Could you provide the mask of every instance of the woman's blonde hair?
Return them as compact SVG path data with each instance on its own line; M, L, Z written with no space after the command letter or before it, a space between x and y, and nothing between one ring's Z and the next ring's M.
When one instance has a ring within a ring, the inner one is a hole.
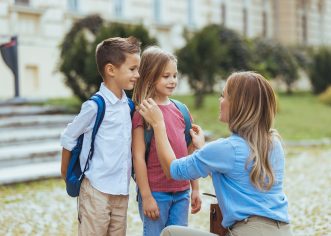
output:
M141 56L141 60L139 69L139 73L140 77L137 81L133 91L133 95L132 98L135 104L140 104L144 99L151 98L155 98L155 87L157 80L163 73L169 61L173 61L177 63L176 57L172 54L163 50L156 46L151 46L144 50Z
M237 72L230 75L228 79L225 87L229 100L229 128L232 132L237 134L244 138L249 144L251 151L250 157L247 163L251 163L250 180L259 190L269 190L272 186L274 184L275 178L269 158L269 152L272 147L272 142L273 134L278 135L276 131L272 129L271 130L275 116L277 107L275 94L269 82L260 74L253 72Z

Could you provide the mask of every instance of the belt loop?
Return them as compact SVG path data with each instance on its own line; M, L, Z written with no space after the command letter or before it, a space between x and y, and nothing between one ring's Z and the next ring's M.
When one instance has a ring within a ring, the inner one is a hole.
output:
M245 224L247 224L249 218L245 218L244 221Z
M280 229L280 226L279 221L276 221L278 229L279 227Z

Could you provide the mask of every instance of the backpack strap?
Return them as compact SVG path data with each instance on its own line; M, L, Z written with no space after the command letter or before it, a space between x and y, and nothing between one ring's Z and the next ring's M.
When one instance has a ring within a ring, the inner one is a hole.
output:
M147 163L150 150L151 142L154 132L153 133L153 129L151 126L149 129L145 128L144 130L144 134L145 148L145 161L147 165Z
M181 113L183 116L185 124L185 138L187 146L189 146L192 140L191 141L190 129L192 128L192 124L190 114L187 107L182 103L177 100L171 99L169 100L174 103L174 104ZM144 134L145 146L146 147L145 152L145 159L146 163L147 163L150 150L151 141L154 133L152 128L148 129L145 128L144 130Z
M95 122L92 133L90 150L88 156L84 169L80 178L84 176L85 171L87 171L89 167L89 161L92 159L94 151L94 145L95 137L101 124L105 114L105 102L102 96L98 94L94 94L89 100L91 100L95 102L97 104L98 108Z
M135 105L133 101L131 100L133 99L127 98L128 100L128 104L130 108L130 112L131 118L132 120L135 109Z
M188 146L189 146L192 140L191 138L190 131L191 127L192 129L192 124L190 114L187 107L182 103L177 100L173 99L170 99L175 105L181 113L183 116L185 124L185 138L187 145Z

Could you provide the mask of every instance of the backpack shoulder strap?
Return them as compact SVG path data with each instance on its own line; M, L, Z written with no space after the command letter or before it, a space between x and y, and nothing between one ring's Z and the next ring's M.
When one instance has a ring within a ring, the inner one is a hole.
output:
M128 100L128 104L130 108L130 112L131 118L132 120L135 109L135 105L133 101L131 100L133 99L127 98Z
M172 99L170 99L175 105L179 111L180 111L183 116L185 124L185 139L188 147L190 145L191 141L190 129L192 128L192 124L190 114L187 107L182 103L176 100ZM150 149L151 141L154 133L152 128L148 129L145 128L144 131L144 137L146 149L145 152L145 160L147 164Z
M105 103L104 99L101 95L97 94L95 94L88 100L92 100L97 103L98 108L97 113L95 124L93 128L92 137L92 143L90 144L94 144L94 142L95 136L101 124L105 114Z
M153 129L151 126L150 129L144 128L144 133L145 149L145 161L147 165L147 163L150 150L151 142L154 132L153 133Z
M101 124L105 114L105 102L102 96L98 94L94 94L89 100L91 100L95 102L97 104L98 108L95 122L92 133L90 150L88 156L84 169L83 173L82 171L82 176L83 176L85 172L89 167L89 161L92 159L94 151L94 145L95 137Z
M185 124L185 139L188 147L190 145L191 141L190 129L192 128L192 124L190 114L188 108L182 103L177 100L173 99L170 99L178 109L181 113L183 116Z

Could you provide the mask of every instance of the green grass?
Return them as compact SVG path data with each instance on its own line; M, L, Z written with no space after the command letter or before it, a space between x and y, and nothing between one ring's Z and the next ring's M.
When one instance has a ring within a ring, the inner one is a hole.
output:
M275 127L280 133L284 140L299 140L314 139L331 138L331 106L328 106L318 101L318 98L308 93L297 93L292 95L280 94L278 96L278 105L279 107L275 122ZM202 126L203 129L212 131L215 137L225 136L229 134L229 132L226 125L218 121L219 110L218 95L208 95L205 99L203 108L199 109L195 109L193 105L193 96L176 96L175 98L185 103L189 108L196 123Z

